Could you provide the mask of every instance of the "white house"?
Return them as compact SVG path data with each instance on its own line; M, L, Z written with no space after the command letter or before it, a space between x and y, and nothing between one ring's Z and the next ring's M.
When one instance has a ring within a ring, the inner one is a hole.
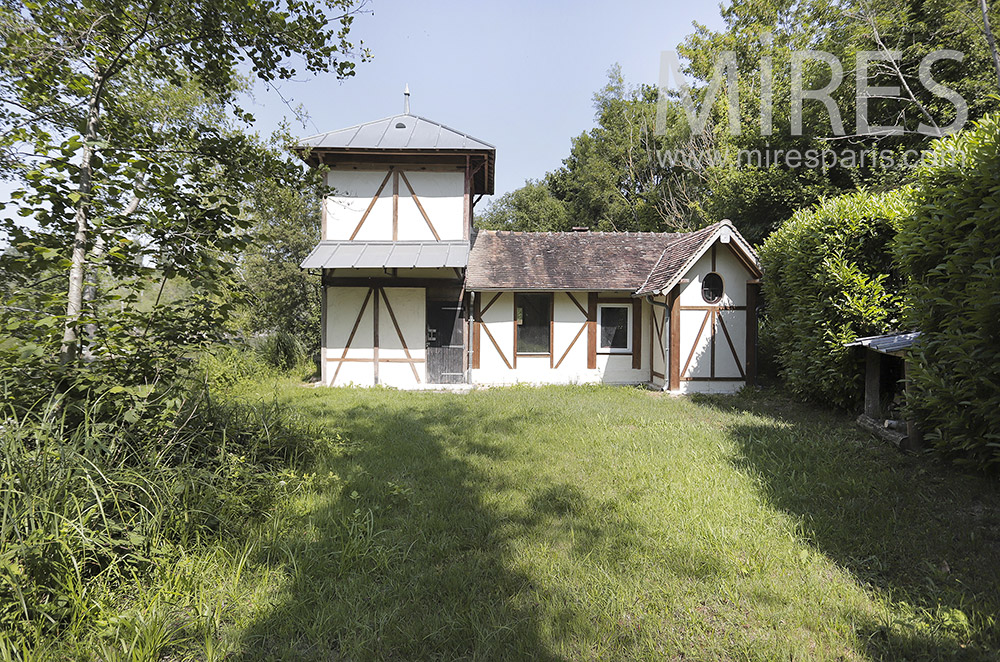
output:
M646 384L672 391L733 391L755 379L756 317L760 270L756 254L728 220L692 233L534 233L477 231L472 228L473 208L481 195L493 193L495 147L425 118L406 113L305 139L299 147L308 163L328 165L327 184L336 191L324 200L321 241L300 266L322 273L322 383L329 385L387 385L407 389L439 384L586 383Z

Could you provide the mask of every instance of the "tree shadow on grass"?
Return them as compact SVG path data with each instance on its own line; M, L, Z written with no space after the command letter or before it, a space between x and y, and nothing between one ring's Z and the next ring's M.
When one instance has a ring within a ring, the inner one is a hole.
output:
M572 529L581 554L599 549L611 554L626 553L634 533L628 525L589 528L582 520L601 507L567 484L548 485L541 479L523 506L499 508L492 499L512 477L481 468L484 462L500 462L521 451L502 440L530 426L543 424L542 414L490 415L466 407L460 397L440 396L423 408L379 407L360 399L342 410L326 412L348 443L328 468L339 476L327 500L303 514L302 525L284 533L262 555L262 561L281 567L292 577L276 608L245 632L242 659L507 659L564 660L553 647L563 633L595 626L602 616L588 613L571 595L556 595L553 586L540 586L511 556L513 537Z
M848 415L792 403L778 395L749 397L697 397L698 404L738 414L726 431L736 444L735 468L760 479L764 495L772 504L799 519L807 542L848 571L863 585L892 605L895 616L877 616L858 626L859 636L867 642L868 654L877 659L947 659L996 660L1000 654L1000 491L997 480L964 473L926 457L907 456L859 430Z

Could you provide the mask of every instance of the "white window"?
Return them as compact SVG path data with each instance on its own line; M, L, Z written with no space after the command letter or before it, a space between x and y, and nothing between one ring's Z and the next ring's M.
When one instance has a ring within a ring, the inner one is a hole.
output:
M600 329L599 338L599 348L605 352L616 353L632 353L632 306L628 304L600 304L598 312Z

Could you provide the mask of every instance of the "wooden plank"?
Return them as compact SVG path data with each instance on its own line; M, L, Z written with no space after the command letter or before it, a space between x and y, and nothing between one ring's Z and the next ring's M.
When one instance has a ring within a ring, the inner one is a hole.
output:
M757 350L758 334L756 310L759 285L748 283L746 287L747 304L745 313L746 319L746 380L749 385L757 385Z
M399 170L393 170L393 197L392 220L392 241L398 241L398 220L399 198Z
M550 312L549 316L550 346L549 352L550 364L550 369L554 368L554 350L555 352L554 343L555 328L554 315L554 302L555 294L554 292L550 294Z
M588 348L587 369L596 369L597 365L596 357L597 355L597 328L596 324L598 307L598 296L596 292L590 292L588 295L588 311L587 318L588 340Z
M380 287L385 288L402 287L421 288L448 287L460 289L463 281L451 278L409 278L404 276L395 278L385 277L330 277L325 280L326 286L349 287Z
M727 382L740 383L743 381L737 377L729 378L696 377L687 377L681 378L680 382Z
M376 289L373 301L373 349L374 371L374 384L379 385L379 328L380 324L379 319L379 291Z
M666 362L666 348L664 345L664 333L666 322L667 309L663 309L662 319L658 319L656 314L659 307L653 306L651 313L651 324L653 328L653 337L657 344L661 356Z
M415 155L412 151L394 150L365 151L352 148L343 148L339 150L331 149L313 149L309 159L321 159L332 168L356 166L360 169L374 169L372 164L397 165L405 165L409 168L416 167L423 168L446 167L455 171L460 171L464 168L469 152L465 150L436 150L432 153L425 151ZM470 155L481 163L484 159L486 150ZM336 158L343 156L343 160Z
M741 378L746 380L746 374L744 371L743 367L736 349L726 326L722 315L718 313L718 318L719 324L727 341L736 363Z
M437 241L441 240L438 234L410 183L407 178L404 171L400 170L399 172L402 177L403 181L410 193L412 199L420 212L428 227Z
M716 249L718 244L718 240L712 244L711 251L711 271L716 273L717 269L717 256Z
M413 358L410 353L389 301L383 289L379 288L381 295L385 302L386 308L393 326L402 346L405 355L408 360ZM420 384L421 380L415 366L411 361L410 365L417 383Z
M473 336L472 340L473 344L472 369L480 369L481 361L481 328L482 324L481 315L481 298L478 293L474 293L473 330Z
M716 341L715 343L716 331L717 311L710 311L711 318L710 341L710 377L715 378Z
M321 342L320 357L325 359L328 345L328 313L327 309L328 305L328 294L327 287L321 283ZM320 361L320 377L322 385L327 385L327 369L325 361Z
M518 341L517 334L518 329L517 318L517 300L518 296L516 292L512 297L513 307L513 322L514 320L513 329L513 355L512 359L513 365L513 369L517 367L518 346L517 339Z
M669 335L669 389L678 390L680 386L680 285L676 285L672 290L669 300L670 314L668 331Z
M426 359L418 358L380 358L378 363L424 363ZM373 358L346 358L330 357L326 359L326 361L335 362L340 362L371 363L375 362Z
M881 418L881 404L880 400L881 390L881 358L879 354L865 347L866 359L865 392L865 398L864 413L868 416L875 419Z
M632 299L633 313L633 328L632 351L632 369L637 370L641 369L641 348L642 326L642 299Z
M649 381L652 382L654 375L654 360L655 354L652 346L656 339L655 326L656 311L655 307L651 306L650 325L649 333L650 337L650 365L649 367L650 377Z
M470 232L472 221L472 206L470 198L471 192L471 181L472 177L471 168L470 157L467 156L464 177L463 210L463 239L470 239Z
M376 203L384 188L388 182L394 171L393 168L390 168L375 194L350 237L349 240L354 240Z
M361 322L362 318L372 294L373 289L369 289L367 293L344 348L341 357L341 359L345 358ZM339 363L330 382L331 386L335 384L340 368Z
M465 169L464 159L460 162L456 159L454 163L426 164L427 155L425 151L424 155L416 156L417 161L402 158L399 156L368 161L352 160L339 161L328 165L330 171L384 172L387 167L403 168L411 172L436 172L459 173Z

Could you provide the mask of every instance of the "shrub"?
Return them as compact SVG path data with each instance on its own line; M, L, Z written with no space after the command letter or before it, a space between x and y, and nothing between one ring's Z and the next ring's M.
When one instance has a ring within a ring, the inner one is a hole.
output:
M914 213L902 221L896 244L899 265L908 278L908 319L923 333L912 354L911 389L908 405L925 431L926 439L942 450L982 467L1000 465L1000 233L1000 116L991 115L976 124L974 128L938 141L918 170Z
M908 208L906 192L872 194L863 191L825 200L815 207L798 212L765 241L760 252L764 273L763 284L768 328L783 380L794 393L847 408L859 401L863 385L863 360L843 345L857 338L886 332L897 326L901 302L901 279L893 265L891 245L899 221Z

